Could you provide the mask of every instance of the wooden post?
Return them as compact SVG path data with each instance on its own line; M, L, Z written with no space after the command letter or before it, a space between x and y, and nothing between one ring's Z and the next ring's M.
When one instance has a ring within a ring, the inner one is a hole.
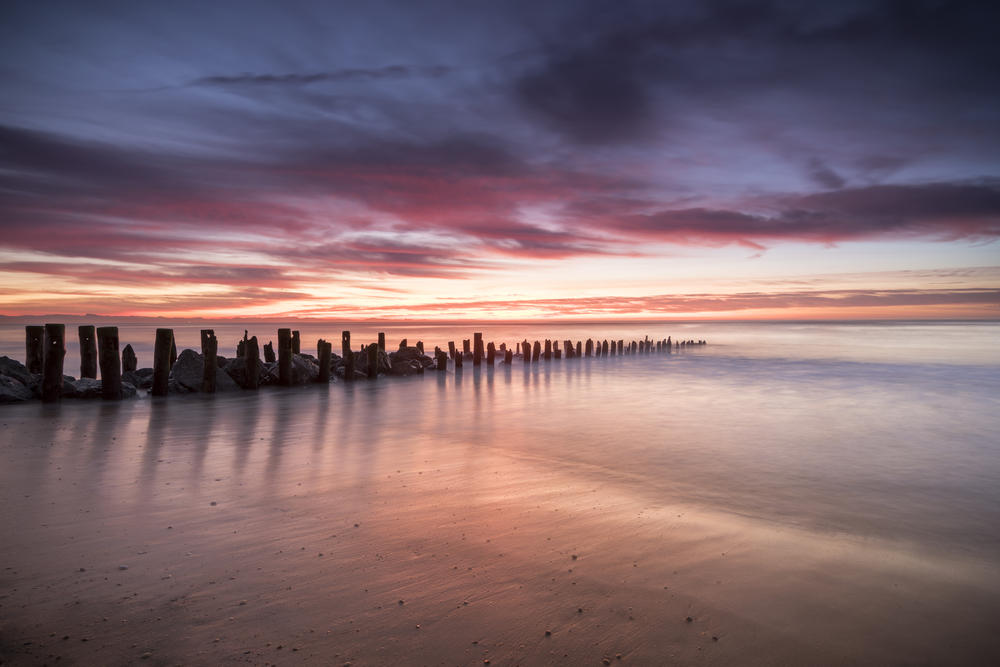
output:
M171 350L174 346L173 330L168 328L157 328L154 350L154 365L153 382L151 392L152 396L166 396L168 391L168 384L171 365Z
M43 377L42 392L42 400L46 402L57 402L61 400L63 379L63 366L65 354L65 325L46 323L44 329Z
M352 382L354 379L354 357L351 348L351 336L349 331L342 331L342 355L344 363L344 368L345 374L344 378L346 382Z
M122 371L125 372L134 372L137 368L137 358L131 344L127 344L123 350L121 355Z
M239 359L245 357L246 353L246 347L247 339L242 339L238 341L236 351L236 355Z
M525 340L521 344L523 361L526 365L531 363L531 347L527 340Z
M44 326L28 325L25 329L26 361L25 364L29 373L37 374L43 372L44 344Z
M623 354L623 340L619 339L617 343L617 351L619 356Z
M279 384L283 386L291 386L291 366L292 344L293 339L291 330L287 328L278 328L278 353L279 375Z
M450 359L456 359L456 347L453 341L448 341L449 354Z
M170 352L169 363L171 370L175 363L178 355L175 340L173 337L173 334L171 334Z
M217 363L217 359L218 341L212 329L204 329L200 331L201 339L201 346L204 364L203 365L203 375L201 387L201 391L205 393L215 393L216 389Z
M264 360L267 363L272 363L276 361L276 358L273 346L273 342L269 342L263 346Z
M379 353L379 347L377 343L371 343L367 349L367 358L368 380L377 380Z
M300 336L300 332L297 330L293 330L291 333L290 349L292 354L301 354Z
M483 358L483 344L482 333L474 333L473 360L474 366L480 366Z
M672 349L672 339L669 335L665 343L665 350L668 354L671 353Z
M424 345L422 341L417 341L416 346L416 347L421 355L425 354L424 349Z
M552 356L552 343L550 339L546 339L544 342L544 350L543 357L546 361L551 360Z
M320 338L317 345L317 356L319 364L319 374L317 380L320 383L329 383L330 379L330 365L332 353L332 344Z
M511 366L513 359L513 349L505 349L504 352L504 363Z
M495 362L495 355L496 351L493 341L487 344L486 357L487 364L491 367L493 367Z
M609 350L608 341L604 340L602 344L602 350L601 355L605 357L609 355Z
M117 326L96 328L97 343L99 350L99 359L102 382L102 398L106 400L120 400L122 395L121 388L121 369L119 353L119 334Z
M378 332L378 349L385 353L386 349L385 344L385 332Z
M455 369L457 370L462 368L463 366L464 354L456 354L454 361Z
M447 367L447 363L448 357L444 352L439 350L436 354L437 370L440 371L446 371Z
M568 359L573 357L574 348L571 340L565 340L564 343L565 356Z
M541 347L540 342L536 340L533 345L532 352L532 362L536 363L539 361L541 353Z
M245 358L246 366L246 371L247 389L256 390L260 387L260 350L257 338L254 336L248 339L245 346L246 354Z
M78 333L80 349L80 378L96 378L97 374L97 344L94 325L78 325Z
M582 341L577 341L575 351L575 356L578 358L582 356Z

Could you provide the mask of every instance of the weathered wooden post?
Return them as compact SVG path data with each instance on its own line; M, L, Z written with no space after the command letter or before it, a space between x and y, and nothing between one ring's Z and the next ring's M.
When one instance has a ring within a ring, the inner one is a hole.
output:
M259 343L255 335L246 342L246 373L247 389L256 390L260 387L260 350Z
M609 345L607 340L604 340L602 344L602 353L601 351L602 356L609 356Z
M264 360L267 363L272 363L276 361L276 357L273 346L273 342L269 342L263 346Z
M292 354L301 354L300 333L298 330L293 330L291 333L290 349Z
M279 384L283 386L291 386L291 375L292 333L289 328L278 328L278 352Z
M507 365L511 365L513 360L513 349L504 349L504 363Z
M239 359L245 357L246 353L246 347L247 339L246 338L239 340L237 346L236 351L236 355Z
M483 358L483 342L482 333L474 333L473 360L474 366L480 366Z
M456 354L454 361L454 365L456 370L463 368L464 354Z
M120 400L122 395L121 388L121 369L119 353L119 334L117 326L96 328L96 334L102 383L102 398L106 400Z
M526 340L524 340L521 345L522 351L523 362L527 364L531 364L531 347L530 343Z
M171 370L175 363L178 355L175 340L172 333L171 334L170 355L169 359L169 363Z
M344 363L344 378L346 382L352 382L354 379L354 356L351 347L351 336L349 331L342 331L342 355Z
M80 378L96 378L97 374L97 342L95 336L95 325L78 325L78 334L80 349L80 359L81 361L80 372Z
M330 379L330 371L332 352L332 344L320 338L317 345L317 357L319 365L319 374L317 378L317 383L329 383Z
M421 355L425 354L424 349L424 345L422 341L417 341L416 346L416 347Z
M575 349L575 356L578 358L582 356L582 341L577 341Z
M617 352L620 357L623 353L623 340L619 339L617 343Z
M449 357L454 360L456 356L456 347L454 341L449 341L448 343L449 353Z
M436 355L437 371L446 371L447 367L447 363L448 357L443 351L437 350Z
M44 326L28 325L25 329L26 358L25 365L29 373L37 374L43 372L44 344Z
M575 355L573 355L574 348L571 340L565 340L564 345L565 355L567 359L571 358Z
M367 348L367 358L368 380L376 380L378 372L379 348L377 343L372 343Z
M173 330L168 328L157 328L154 348L153 381L151 391L152 396L166 396L168 391L168 384L171 365L171 350L174 346Z
M496 351L493 341L487 344L486 357L487 364L491 367L493 367L495 362L495 355Z
M63 366L65 354L65 325L47 323L44 328L43 376L42 391L42 400L46 402L56 402L61 401L63 380Z
M540 342L536 340L533 345L532 352L532 362L535 363L539 362L541 353L541 346Z
M463 339L463 356L471 354L471 343L470 339Z
M386 349L385 344L385 332L378 332L378 349L385 353Z
M123 350L121 355L122 369L123 372L134 372L137 368L137 358L131 344L127 344Z
M550 339L546 339L544 342L544 348L543 357L546 361L551 360L552 356L552 343Z
M202 393L215 393L216 391L218 341L213 329L204 329L200 331L202 353L204 362L203 367L203 375L201 389Z

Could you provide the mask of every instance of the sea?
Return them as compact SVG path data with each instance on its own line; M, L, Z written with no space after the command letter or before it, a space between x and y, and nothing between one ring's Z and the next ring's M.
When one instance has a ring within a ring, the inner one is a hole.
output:
M342 438L363 443L374 456L402 437L419 450L445 440L521 457L552 458L613 480L652 503L678 502L824 533L904 541L921 550L956 552L1000 563L1000 322L718 322L398 324L289 322L285 325L300 331L303 352L314 351L318 339L331 340L339 353L342 330L351 329L355 349L385 333L388 349L421 340L428 351L484 333L484 341L512 345L522 340L705 340L706 344L675 349L669 354L561 359L538 363L473 367L377 381L218 395L135 399L114 407L117 427L146 429L163 400L217 424L242 415L240 428L218 428L208 449L223 457L238 440L285 447L319 447ZM232 356L245 330L264 343L277 339L275 323L160 323L120 325L120 345L132 344L142 366L150 366L156 326L173 326L178 350L199 348L199 329L214 327L221 356ZM45 418L66 421L87 432L111 434L100 422L111 409L94 402L65 401ZM21 322L0 327L0 354L24 361L24 328ZM77 375L79 356L75 326L67 326L66 373ZM42 410L34 405L0 406L1 415ZM186 433L183 419L163 426L182 440Z

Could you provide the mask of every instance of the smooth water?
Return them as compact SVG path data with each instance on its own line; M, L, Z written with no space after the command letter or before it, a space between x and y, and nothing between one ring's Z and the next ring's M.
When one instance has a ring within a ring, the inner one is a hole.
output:
M394 326L387 331L390 350L402 337L444 347L481 329L487 341L606 338L703 338L710 344L665 355L559 360L537 364L473 368L415 377L229 395L172 397L160 403L144 399L113 405L67 401L54 409L36 404L0 407L8 415L44 414L58 424L72 424L72 436L99 442L133 433L141 448L152 428L179 447L198 438L201 455L218 459L217 470L239 465L240 457L266 457L270 477L245 481L252 486L281 485L282 458L308 457L334 467L345 446L363 448L352 473L362 480L383 470L379 457L399 455L402 441L408 456L443 448L466 457L471 472L485 453L498 453L537 465L558 465L580 478L614 484L624 494L654 506L682 503L820 532L913 543L916 550L958 552L991 561L1000 559L1000 352L998 323L780 324L608 324L606 325ZM149 364L154 327L122 326L121 341L134 343L141 366ZM339 344L340 325L301 324L304 352L322 336ZM23 360L23 327L5 327L0 352ZM242 336L244 325L216 327L222 355ZM176 325L178 348L197 347L199 326ZM375 339L378 325L354 326L355 345ZM272 336L262 327L249 327L266 342Z

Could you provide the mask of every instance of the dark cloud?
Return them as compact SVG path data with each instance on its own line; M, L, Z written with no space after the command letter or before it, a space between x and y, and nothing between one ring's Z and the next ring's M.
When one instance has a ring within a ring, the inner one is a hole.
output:
M830 189L839 189L845 186L847 182L828 166L824 164L821 160L814 158L809 165L809 177L816 183L822 187Z
M331 71L302 74L291 73L283 74L261 74L243 73L236 75L217 75L202 77L192 81L190 85L213 85L218 86L252 84L275 85L299 85L326 82L336 83L343 82L359 82L425 77L435 78L447 75L452 71L451 67L442 65L422 67L415 67L403 65L391 65L378 68L350 68Z

